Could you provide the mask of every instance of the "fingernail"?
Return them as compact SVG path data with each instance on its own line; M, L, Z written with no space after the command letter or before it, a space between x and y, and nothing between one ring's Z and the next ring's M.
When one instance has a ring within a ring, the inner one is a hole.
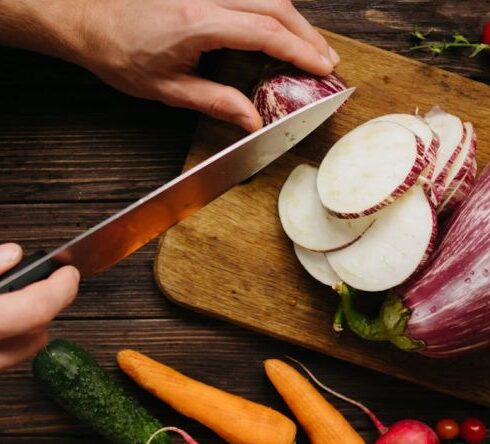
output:
M252 132L253 132L259 129L262 125L262 124L257 121L257 120L250 116L243 116L241 120L242 120L242 125L247 131Z
M80 279L80 273L78 269L72 266L71 269L73 274L77 281L81 280Z
M18 245L11 243L7 243L9 244L0 245L0 264L8 264L18 260L22 253L21 249Z
M321 55L320 58L321 56L322 61L327 68L329 73L330 72L333 70L333 66L332 64L325 56Z
M334 64L335 65L336 65L340 62L340 58L338 54L333 48L329 47L329 54Z

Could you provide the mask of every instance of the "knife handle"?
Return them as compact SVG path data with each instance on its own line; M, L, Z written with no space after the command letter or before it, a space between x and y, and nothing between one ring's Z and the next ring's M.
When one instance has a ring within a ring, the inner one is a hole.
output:
M50 259L43 262L28 272L16 279L1 287L0 288L0 294L11 292L21 289L35 282L45 279L51 275L56 269L60 268L60 264L52 259ZM3 275L0 275L0 282L45 256L47 252L40 250L26 257L16 266Z

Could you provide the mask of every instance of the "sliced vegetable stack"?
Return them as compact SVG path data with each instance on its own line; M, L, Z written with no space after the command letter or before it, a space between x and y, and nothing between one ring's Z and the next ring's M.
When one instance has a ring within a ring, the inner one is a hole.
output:
M425 115L393 114L378 117L351 130L331 147L318 168L304 164L296 167L283 185L278 202L280 220L287 235L293 241L295 254L308 273L321 282L339 289L341 296L351 292L344 309L349 326L362 337L375 340L385 339L406 350L419 350L430 356L451 356L490 343L490 325L481 317L490 315L484 308L490 306L490 255L488 246L480 248L490 234L490 213L485 202L490 199L490 179L485 179L477 187L477 197L472 194L477 172L476 156L477 138L474 126L436 106ZM377 292L393 289L379 319L370 323L354 310L352 302L355 291ZM438 214L446 217L454 211L458 214L438 233ZM480 324L471 326L465 310L473 315ZM432 318L436 322L427 323L425 318ZM437 275L450 269L451 274Z

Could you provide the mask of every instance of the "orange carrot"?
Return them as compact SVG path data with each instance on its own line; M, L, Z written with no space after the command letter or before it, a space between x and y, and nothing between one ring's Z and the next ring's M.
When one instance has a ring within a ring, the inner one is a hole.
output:
M142 354L132 350L121 350L116 357L122 370L138 384L185 416L195 419L212 430L230 444L294 444L296 432L296 425L289 419L275 410L221 390L190 378Z
M291 366L282 361L275 359L269 359L264 362L266 374L304 429L312 444L357 444L366 443L363 439L354 429L340 412L324 398L306 378Z

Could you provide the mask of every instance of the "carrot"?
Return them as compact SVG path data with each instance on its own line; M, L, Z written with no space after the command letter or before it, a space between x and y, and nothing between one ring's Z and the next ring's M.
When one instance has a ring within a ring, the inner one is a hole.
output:
M267 359L264 364L266 373L270 380L305 430L312 444L357 444L366 443L363 439L353 428L340 412L324 398L306 378L291 366L284 362L276 359Z
M212 430L230 444L294 444L296 432L296 425L289 419L280 413L272 409L237 396L190 378L142 354L132 350L121 350L117 356L118 363L122 370L138 384L182 414L198 421Z

